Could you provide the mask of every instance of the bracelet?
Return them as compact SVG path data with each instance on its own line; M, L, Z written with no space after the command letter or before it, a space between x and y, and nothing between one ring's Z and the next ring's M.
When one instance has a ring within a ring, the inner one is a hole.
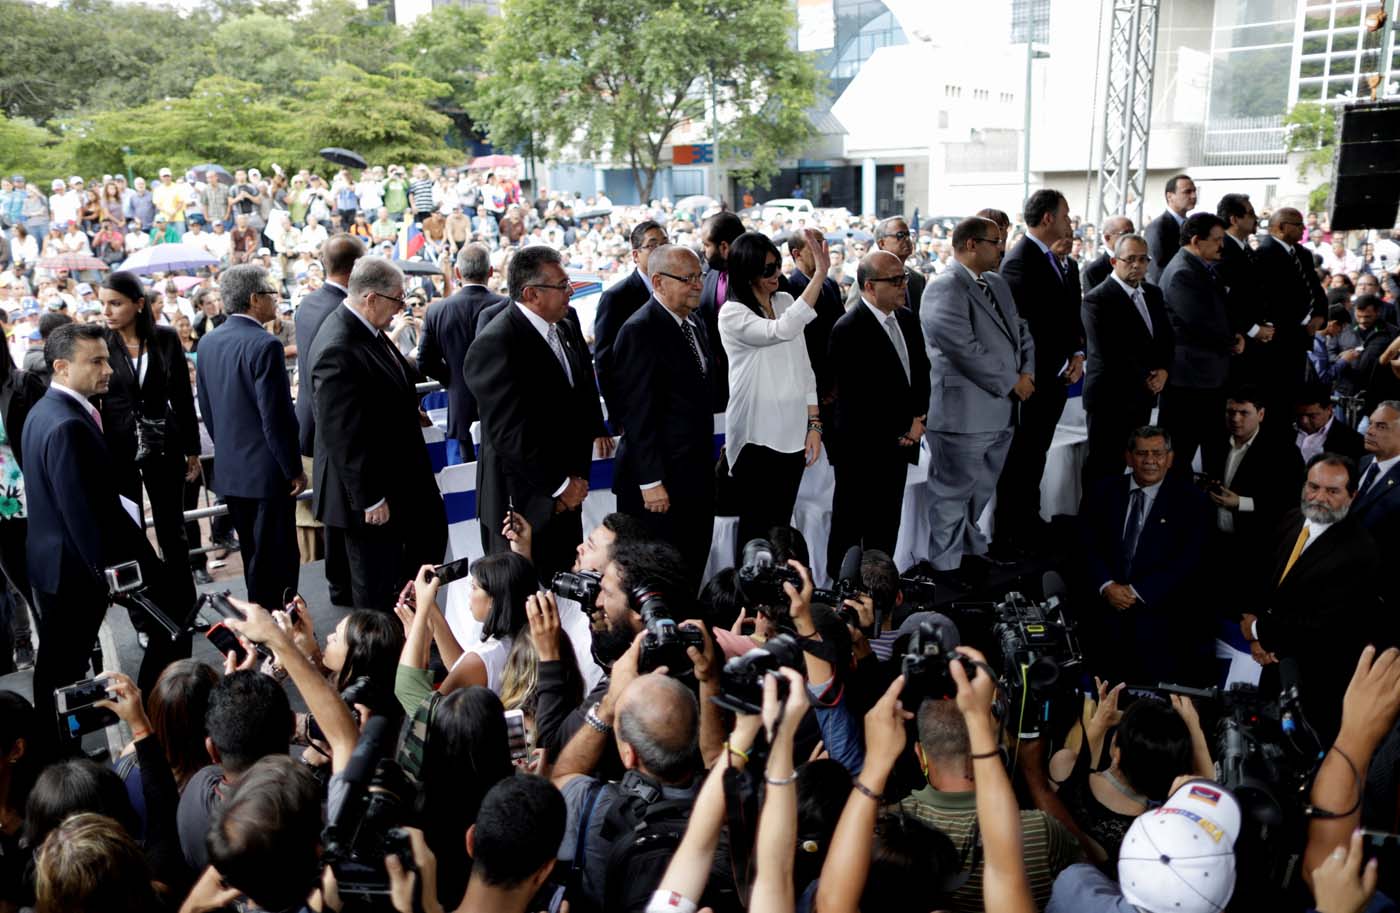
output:
M135 742L148 737L152 732L148 729L144 729L140 730L132 730L132 741Z
M823 434L824 426L820 421L809 421L807 428L809 432L814 431L819 434Z
M852 787L861 794L873 800L878 804L883 804L884 800L883 796L875 792L860 782L858 778L852 779Z
M798 776L795 771L793 774L785 778L775 778L765 775L764 779L767 784L773 786L783 786L792 784L797 780Z
M591 728L601 734L606 735L613 731L613 726L603 721L596 713L599 703L595 703L594 705L590 706L585 715L584 722Z
M750 759L750 752L733 747L727 740L723 745L729 755L735 755L740 757L747 763Z
M974 753L968 756L973 760L980 760L994 758L1000 758L1001 754L999 747L984 753Z

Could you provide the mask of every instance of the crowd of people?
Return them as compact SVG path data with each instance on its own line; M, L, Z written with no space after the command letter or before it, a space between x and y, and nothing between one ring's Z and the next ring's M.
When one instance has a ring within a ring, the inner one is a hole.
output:
M1368 858L1394 825L1400 659L1379 564L1400 537L1400 328L1396 327L1397 247L1389 232L1341 233L1284 206L1261 218L1242 193L1201 212L1190 176L1171 177L1155 221L1079 225L1057 190L1035 191L1015 218L992 208L944 226L911 218L618 206L543 192L531 203L508 175L394 167L337 175L160 175L159 194L75 178L47 200L16 177L0 200L11 234L6 324L25 344L0 374L0 564L9 582L0 659L33 666L33 700L0 690L0 909L536 911L1033 911L1392 910L1400 868ZM39 206L71 235L123 219L151 244L255 232L182 292L177 278L98 269L91 304L22 240ZM100 673L89 695L130 740L116 758L84 757L75 700L123 567L136 565L147 600L169 617L208 622L223 668L192 659L192 632L120 593L145 646L140 669ZM448 514L425 443L418 383L430 378L447 391L447 434L461 459L474 462L482 558L446 563ZM197 600L187 510L206 486L228 507L223 541L241 552L246 600ZM1048 522L1039 510L1047 456L1070 397L1081 390L1088 431L1078 517ZM792 522L803 476L823 459L834 469L826 542L809 544ZM895 566L910 465L927 464L926 562ZM307 548L322 553L335 629L320 631L298 589ZM1028 590L1046 616L1007 621L1008 587L1052 567L1063 581L1061 615L1038 582ZM610 458L616 511L588 530L582 512L598 459ZM606 277L589 334L572 304L571 268ZM732 566L707 577L718 516L738 518ZM318 542L300 535L296 499L309 489ZM463 588L468 620L444 614L447 586ZM1255 685L1223 693L1224 656ZM413 261L438 266L440 283L404 274ZM812 547L824 548L829 580L813 580ZM301 287L287 255L320 275Z

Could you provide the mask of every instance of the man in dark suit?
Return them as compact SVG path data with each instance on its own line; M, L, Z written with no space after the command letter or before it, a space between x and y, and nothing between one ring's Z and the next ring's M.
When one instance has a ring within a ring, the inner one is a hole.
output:
M1230 193L1222 196L1215 213L1225 227L1220 259L1215 266L1215 272L1225 291L1227 315L1233 331L1245 339L1245 351L1232 360L1229 382L1231 387L1251 383L1263 383L1260 367L1270 354L1276 329L1269 321L1260 293L1261 280L1258 274L1257 253L1248 242L1257 229L1257 216L1247 194ZM1291 403L1285 399L1277 404L1275 415L1281 414Z
M1098 257L1084 265L1081 271L1081 288L1085 294L1098 287L1113 271L1112 258L1117 247L1117 241L1122 235L1134 233L1135 229L1131 219L1121 215L1108 217L1103 223L1101 228L1104 250Z
M593 354L599 386L608 409L609 417L614 430L618 429L617 415L620 405L620 396L612 385L614 347L616 336L622 325L651 298L650 276L646 269L651 252L668 242L665 229L654 220L644 220L634 227L629 237L634 270L627 278L605 290L600 297L594 322Z
M1332 405L1330 390L1324 384L1314 384L1303 388L1295 404L1296 434L1295 443L1304 462L1321 453L1333 453L1347 457L1359 463L1365 451L1362 436L1337 417Z
M835 324L846 312L839 283L829 275L823 280L823 288L816 307L817 317L803 329L810 362L816 382L819 401L819 415L825 428L833 428L835 424L835 410L834 367L829 358L830 335ZM816 269L814 253L801 233L795 232L788 237L787 246L795 267L787 276L787 290L796 299L802 295ZM834 466L838 458L833 449L835 438L834 434L823 441L828 461Z
M1231 355L1244 349L1243 337L1233 331L1229 320L1224 289L1212 270L1224 242L1224 226L1215 215L1199 213L1189 218L1182 230L1186 243L1162 272L1161 286L1175 341L1173 362L1160 404L1160 424L1171 434L1176 454L1172 472L1188 475L1198 446L1206 449L1201 462L1210 458L1210 451L1219 449L1221 420Z
M314 507L317 519L343 536L349 565L353 606L388 611L405 580L412 578L423 563L439 563L446 553L446 516L422 434L416 370L382 332L403 307L403 274L391 261L375 255L358 259L350 276L346 301L326 317L308 358L316 425Z
M360 238L347 234L337 234L328 239L323 246L322 261L326 277L322 286L302 299L295 313L294 322L298 347L297 362L298 395L295 402L303 469L309 473L313 471L315 424L311 383L313 364L309 357L322 324L345 300L349 279L355 262L366 253ZM340 606L352 605L351 581L346 550L339 528L325 527L324 532L325 572L331 603ZM309 484L317 488L314 476L309 476Z
M916 464L930 400L930 368L919 321L904 303L904 264L888 251L875 251L861 260L857 275L863 293L860 302L837 321L831 333L830 356L837 395L833 440L842 456L836 467L827 568L839 568L846 550L853 545L894 554L909 464Z
M901 264L906 264L914 249L914 241L907 222L901 215L882 219L876 227L875 242L877 249L889 252L898 258ZM928 280L923 273L906 265L905 305L918 317L923 293ZM856 282L847 296L846 304L848 311L861 301L864 292Z
M307 485L297 444L297 428L281 344L263 325L274 318L280 296L263 267L239 264L220 276L220 294L231 319L201 340L197 371L201 416L215 448L214 486L227 504L239 537L248 600L266 607L279 607L297 590L300 560L296 535L295 499Z
M1149 265L1148 281L1160 285L1160 276L1185 241L1181 234L1186 218L1197 201L1197 188L1189 175L1179 174L1168 178L1165 189L1166 209L1144 229L1152 259Z
M506 552L511 545L501 534L511 504L533 527L533 559L543 579L570 567L582 536L580 507L587 494L593 444L603 424L593 371L575 325L567 320L571 286L559 253L541 244L522 249L512 259L507 273L511 301L479 332L466 359L463 377L478 402L481 416L481 453L477 473L478 518L485 552Z
M1216 508L1216 525L1222 547L1214 551L1231 565L1258 557L1271 545L1270 537L1283 515L1295 506L1295 493L1302 481L1304 463L1290 435L1276 424L1268 423L1261 389L1247 386L1230 393L1224 411L1228 435L1217 431L1215 437L1224 441L1224 446L1205 448L1202 469L1211 484L1206 492Z
M489 247L480 243L469 243L458 252L454 268L461 286L455 293L430 305L425 316L418 358L421 371L442 383L448 395L448 418L447 437L456 443L460 462L473 462L476 457L470 426L478 419L477 403L463 381L463 367L467 351L476 337L478 320L483 309L508 300L485 287L492 271Z
M1400 545L1400 470L1395 467L1400 461L1400 402L1390 400L1381 402L1371 414L1364 441L1366 453L1360 464L1361 479L1350 513L1370 534L1385 554L1394 555L1394 547Z
M713 540L715 454L712 386L719 384L718 342L696 317L702 282L699 259L688 249L667 245L654 251L649 262L653 287L653 299L624 324L617 337L618 389L623 393L623 420L626 432L618 446L614 489L620 510L641 519L656 537L673 543L686 558L688 577L698 590Z
M1014 558L1017 552L1034 552L1043 545L1047 526L1040 516L1040 486L1047 454L1066 402L1067 388L1082 377L1085 357L1078 269L1064 267L1052 246L1068 242L1072 236L1067 199L1056 190L1040 190L1028 198L1024 212L1028 233L1007 253L998 270L1011 289L1019 314L1027 322L1034 344L1036 370L1035 395L1025 401L997 488L995 535L998 551Z
M1305 716L1324 745L1331 744L1339 728L1343 697L1362 648L1369 642L1381 649L1394 642L1393 623L1382 616L1379 594L1385 578L1375 572L1381 559L1373 539L1350 513L1357 487L1356 466L1343 457L1324 453L1310 461L1302 494L1302 510L1292 512L1282 523L1270 561L1264 562L1253 602L1261 610L1244 614L1239 625L1255 659L1265 666L1259 686L1266 695L1278 693L1283 679L1297 680Z
M1282 208L1271 214L1268 235L1260 239L1255 258L1263 317L1274 329L1273 339L1261 349L1256 381L1266 388L1271 401L1289 407L1305 379L1307 355L1312 343L1312 335L1325 323L1327 300L1313 265L1312 252L1299 246L1302 235L1303 218L1296 209Z
M1084 468L1085 481L1123 474L1122 447L1131 431L1148 423L1154 403L1168 381L1174 346L1171 326L1160 289L1144 282L1149 256L1145 240L1137 234L1119 234L1110 277L1085 295L1081 312L1087 340L1086 373L1082 399L1088 422L1088 453Z
M45 345L45 358L52 371L51 387L29 412L23 431L23 460L28 511L27 564L39 626L39 646L33 680L34 703L46 742L54 730L54 689L82 679L109 603L105 569L128 561L139 561L145 581L157 603L178 618L191 607L168 604L169 587L163 567L133 516L136 505L125 506L109 471L111 463L102 432L100 414L88 399L106 393L111 373L105 329L98 325L69 324L54 329ZM153 632L140 678L149 689L166 663L175 657L170 641Z
M708 270L705 274L696 317L705 328L707 339L713 342L712 356L717 364L717 375L714 380L715 399L713 405L714 413L726 410L728 399L728 367L727 354L721 344L718 329L718 312L727 299L728 288L727 261L730 244L745 231L742 221L732 212L722 211L706 219L701 228L701 240Z
M1091 608L1084 623L1094 674L1110 681L1157 683L1207 681L1212 627L1193 599L1210 519L1210 509L1202 493L1181 477L1167 475L1173 459L1170 437L1160 428L1145 425L1126 436L1126 460L1132 474L1097 479L1087 491L1079 513L1086 588L1082 605Z

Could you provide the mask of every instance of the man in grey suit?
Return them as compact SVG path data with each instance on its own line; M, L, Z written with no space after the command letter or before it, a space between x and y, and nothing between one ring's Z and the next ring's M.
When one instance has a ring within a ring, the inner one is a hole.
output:
M931 393L926 435L931 457L928 485L932 503L929 557L942 582L966 589L983 579L989 566L986 539L977 528L977 520L993 494L1012 439L1019 405L1034 393L1034 347L1029 330L1019 316L1010 288L996 270L1005 242L995 221L973 216L957 224L951 239L956 262L926 285L921 308L921 322L930 351Z

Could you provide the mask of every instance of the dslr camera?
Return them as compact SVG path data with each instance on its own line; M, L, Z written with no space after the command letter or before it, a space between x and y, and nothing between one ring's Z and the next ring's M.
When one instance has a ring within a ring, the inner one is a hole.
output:
M343 774L346 785L345 798L323 833L324 856L333 870L342 897L380 905L389 893L390 881L383 861L390 855L397 855L406 872L415 870L411 841L403 826L409 819L416 794L412 783L397 762L392 760L396 731L385 717L373 717L368 721Z
M582 606L585 613L593 613L601 590L601 574L593 571L582 571L574 572L564 571L555 574L550 584L550 588L558 597L576 601Z
M711 699L716 705L736 713L758 714L762 711L764 677L781 668L790 668L801 672L805 671L805 661L802 648L791 634L779 634L765 643L729 660L720 671L720 694ZM780 699L786 700L788 681L780 676L778 683Z
M924 620L909 637L908 645L901 660L901 672L906 679L901 698L906 707L916 710L924 699L941 699L956 695L956 686L948 669L953 662L962 663L969 679L975 676L975 671L956 650L957 644L950 629Z
M705 643L703 632L691 626L682 626L677 623L661 592L650 583L643 583L632 591L634 601L642 618L645 634L640 648L639 671L644 674L664 665L673 677L681 676L692 669L693 665L687 653L687 648L692 646L703 652Z
M789 600L783 589L783 583L790 583L799 590L802 586L801 576L792 568L776 562L774 558L774 549L770 541L761 538L751 540L744 546L737 578L739 589L746 602L752 607L767 606L787 607Z

